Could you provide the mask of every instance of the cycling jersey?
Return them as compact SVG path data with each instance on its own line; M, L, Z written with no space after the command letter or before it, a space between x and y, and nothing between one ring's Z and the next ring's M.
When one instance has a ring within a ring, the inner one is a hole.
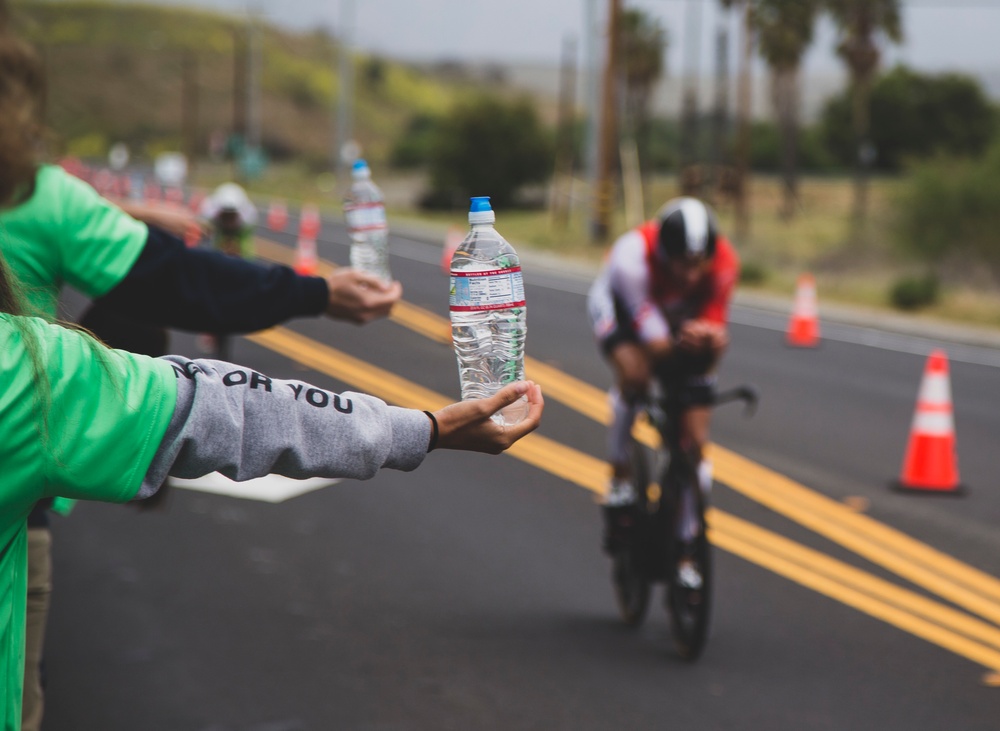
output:
M614 243L602 269L590 290L588 305L595 336L606 350L622 340L656 341L668 338L683 322L692 319L704 319L723 325L727 324L729 302L739 274L739 260L731 244L721 235L717 237L716 252L707 271L692 291L683 294L669 280L657 246L659 222L654 219L626 233Z

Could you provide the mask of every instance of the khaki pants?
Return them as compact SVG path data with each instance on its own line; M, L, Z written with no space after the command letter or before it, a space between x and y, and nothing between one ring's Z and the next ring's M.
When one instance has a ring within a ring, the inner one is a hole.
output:
M28 529L28 578L24 688L21 731L39 731L45 706L41 680L41 664L46 626L52 588L51 579L51 534L49 529L40 527Z

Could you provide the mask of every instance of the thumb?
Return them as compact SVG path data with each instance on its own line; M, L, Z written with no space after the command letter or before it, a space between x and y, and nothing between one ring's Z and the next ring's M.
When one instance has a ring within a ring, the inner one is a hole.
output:
M505 387L495 394L493 398L497 401L497 409L510 405L526 394L534 384L529 381L519 381Z

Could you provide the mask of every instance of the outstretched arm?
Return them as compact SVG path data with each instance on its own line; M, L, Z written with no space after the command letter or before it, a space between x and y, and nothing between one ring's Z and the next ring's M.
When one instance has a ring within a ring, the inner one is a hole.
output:
M351 269L337 269L326 278L298 275L289 267L256 263L209 250L185 247L180 240L157 228L150 227L145 247L131 269L117 285L97 301L102 308L109 308L144 323L193 331L236 333L255 331L276 325L294 317L327 315L333 318L361 324L386 316L402 294L399 283L384 284L378 279Z
M431 444L432 422L423 411L388 406L376 397L350 392L334 394L299 381L274 380L247 368L223 362L168 356L177 378L177 401L170 423L137 497L147 497L156 491L168 475L193 478L215 470L238 481L273 473L295 478L332 477L370 478L382 467L411 471L421 463ZM539 388L530 382L510 385L490 399L453 404L435 413L438 426L437 447L499 453L537 427L544 406ZM488 419L493 413L526 394L530 404L528 417L514 427L501 427Z

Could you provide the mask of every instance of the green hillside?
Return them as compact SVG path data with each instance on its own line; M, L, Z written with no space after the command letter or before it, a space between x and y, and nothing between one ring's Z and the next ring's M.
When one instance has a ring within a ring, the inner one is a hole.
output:
M47 64L49 84L48 122L54 133L54 153L102 156L113 142L126 141L137 155L147 157L166 149L193 148L199 157L208 155L212 137L227 136L233 129L238 69L246 68L240 49L247 37L244 18L196 10L102 2L33 2L13 3L16 29L39 48ZM295 156L319 168L327 164L334 135L334 120L339 86L336 62L339 52L336 40L324 32L294 33L264 24L259 33L261 53L260 114L263 143L272 157ZM398 63L359 55L356 59L354 131L368 158L381 163L414 115L443 113L465 91L460 85L444 83Z

